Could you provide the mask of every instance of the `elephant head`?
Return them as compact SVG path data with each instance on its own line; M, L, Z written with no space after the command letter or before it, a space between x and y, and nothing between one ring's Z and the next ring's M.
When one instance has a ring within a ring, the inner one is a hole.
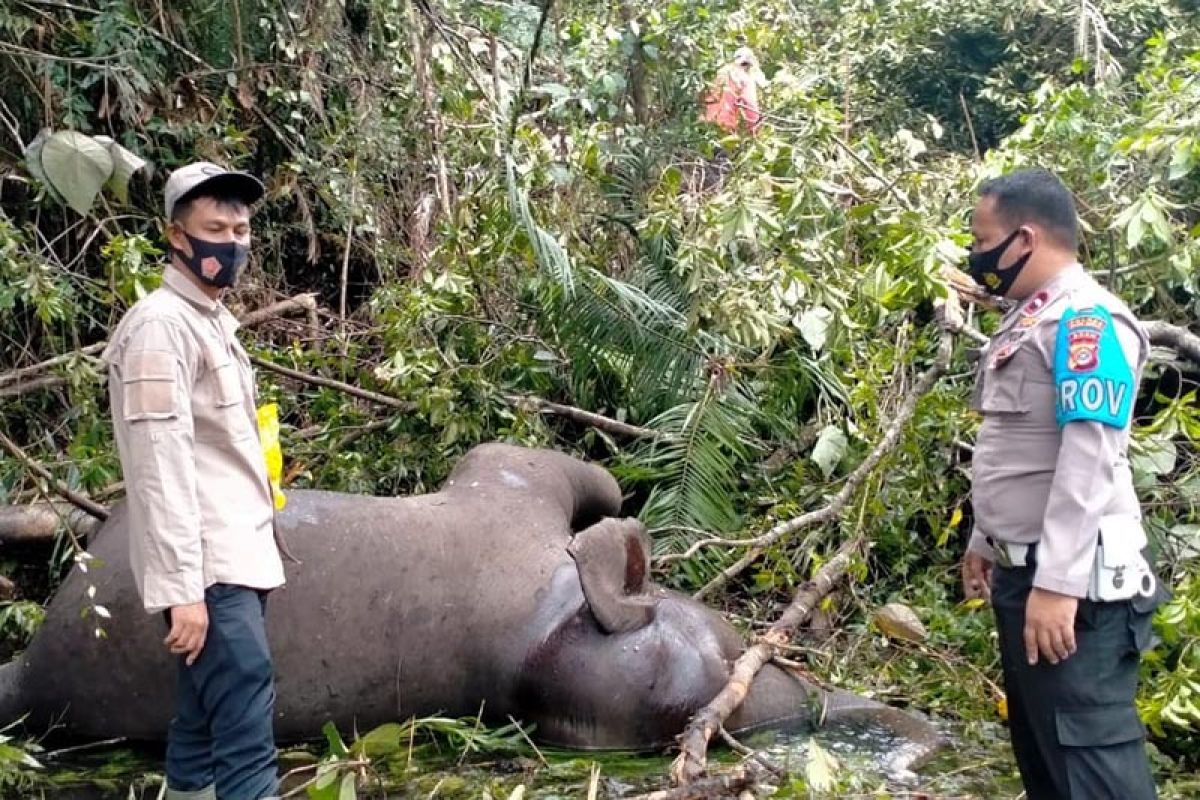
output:
M649 583L649 540L641 523L630 519L605 519L575 535L569 548L574 563L562 566L555 574L540 603L539 634L525 657L518 683L519 704L527 720L536 723L539 738L557 745L579 748L651 749L672 743L694 713L715 696L728 680L732 664L744 647L739 633L719 614L687 596ZM821 690L770 664L757 677L745 702L728 724L732 731L786 724L808 725L820 710Z

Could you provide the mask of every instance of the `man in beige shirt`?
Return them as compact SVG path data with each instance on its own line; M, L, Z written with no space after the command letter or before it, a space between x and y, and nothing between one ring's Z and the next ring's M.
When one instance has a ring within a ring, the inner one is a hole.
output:
M169 800L260 800L277 792L276 755L272 730L275 679L264 624L266 593L284 583L283 568L274 537L274 505L256 425L254 378L247 355L235 337L237 322L219 299L247 261L251 237L250 208L264 193L259 180L201 161L176 170L166 183L165 204L170 255L161 287L137 303L123 318L105 350L113 421L127 492L132 570L147 612L165 614L170 629L164 643L179 659L175 716L169 729L166 768Z

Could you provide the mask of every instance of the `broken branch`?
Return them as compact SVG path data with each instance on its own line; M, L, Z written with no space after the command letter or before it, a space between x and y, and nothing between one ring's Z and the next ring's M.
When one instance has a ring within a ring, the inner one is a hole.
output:
M0 430L0 445L14 457L25 465L27 469L46 480L52 490L75 506L102 521L107 519L110 511L105 507L86 497L75 492L60 482L39 462L30 456L4 433Z
M255 365L288 378L313 385L333 389L353 397L407 411L414 411L417 407L416 402L403 400L394 397L363 389L347 383L310 374L279 365L257 356L251 356L251 360Z
M919 400L931 390L949 365L953 342L952 334L943 330L935 361L920 377L906 397L880 440L868 456L849 476L839 492L826 506L778 524L756 539L746 541L752 546L744 556L717 576L693 595L697 599L702 598L738 575L770 546L782 538L812 525L828 523L839 515L861 485L879 464L898 444L905 427L914 414Z
M26 505L0 506L0 543L7 544L53 541L57 534L60 524L65 524L78 536L87 536L99 526L99 519L68 503L51 503L42 502Z
M755 762L749 762L726 774L695 781L687 785L635 796L630 800L706 800L713 798L726 797L754 785L757 779Z
M764 665L778 656L780 648L787 645L797 629L811 616L817 605L846 573L856 552L864 545L864 537L858 536L843 544L833 558L823 566L811 580L803 584L783 614L754 645L745 650L734 664L729 681L719 694L694 716L680 738L681 750L671 768L672 780L680 787L694 782L705 772L707 747L713 736L744 701L755 677Z
M301 312L310 313L317 310L317 295L313 293L305 293L279 301L266 307L249 312L239 318L240 324L244 327L253 327L275 317L287 316L294 313Z
M506 395L505 399L520 409L529 413L543 412L553 414L615 435L633 438L647 438L658 439L665 438L661 432L619 421L594 412L555 403L533 396Z

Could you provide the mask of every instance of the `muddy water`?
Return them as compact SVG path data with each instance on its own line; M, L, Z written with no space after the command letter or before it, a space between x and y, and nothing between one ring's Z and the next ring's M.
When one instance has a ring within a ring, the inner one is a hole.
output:
M794 775L803 776L810 759L809 742L813 741L836 760L835 774L842 791L873 792L885 787L895 790L922 791L941 796L1002 800L1019 797L1020 790L1002 726L991 724L943 725L949 745L917 774L898 774L889 770L899 744L884 731L870 727L839 726L815 734L761 733L745 742ZM487 796L504 800L519 786L525 786L525 798L585 798L594 767L599 769L600 798L619 798L661 787L670 762L666 757L615 753L535 752L530 749L483 760L470 760L460 766L456 753L446 752L444 757L413 759L402 754L378 765L378 772L359 795L365 798L478 798ZM161 790L161 752L114 747L102 750L69 753L47 760L47 769L35 782L17 790L7 790L3 797L63 800L154 800ZM779 781L775 797L808 797L807 792L788 781ZM313 759L313 753L297 750L286 752L284 769ZM713 755L721 762L732 763L739 757L724 750Z

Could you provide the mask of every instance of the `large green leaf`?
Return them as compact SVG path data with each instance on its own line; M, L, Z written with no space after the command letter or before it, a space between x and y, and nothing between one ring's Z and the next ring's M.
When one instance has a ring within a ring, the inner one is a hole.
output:
M107 136L97 136L93 138L106 147L113 161L113 169L112 174L106 185L113 194L123 203L128 203L128 184L133 173L145 167L147 161L126 148L119 143Z
M839 427L831 425L825 427L821 432L810 457L815 464L819 467L826 478L830 477L845 454L848 446L847 437Z
M87 214L100 191L113 174L114 162L106 147L91 137L75 131L60 131L51 135L42 147L41 164L48 181L73 209L82 215Z

